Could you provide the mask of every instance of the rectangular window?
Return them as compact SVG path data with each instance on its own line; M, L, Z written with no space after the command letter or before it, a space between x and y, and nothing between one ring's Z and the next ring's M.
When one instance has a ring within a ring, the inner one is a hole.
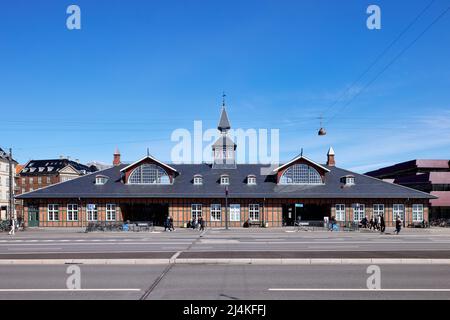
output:
M337 221L345 221L345 205L343 204L337 204L335 207L336 222Z
M240 204L230 204L230 221L240 221Z
M76 204L68 204L67 207L67 221L78 221L78 205Z
M33 184L33 177L30 177L29 180L29 184Z
M423 205L421 204L413 204L412 209L412 217L414 222L421 222L424 220L423 217Z
M353 220L356 222L358 222L362 220L365 216L365 205L363 204L353 204Z
M49 177L47 177L47 183L50 184L51 182L51 178Z
M201 215L202 217L202 204L192 204L191 207L191 215L193 220L196 219L198 219Z
M211 204L211 221L221 221L221 205L219 204Z
M95 204L88 204L86 205L87 215L87 220L90 221L97 221L98 219L98 214L97 205Z
M48 221L58 221L59 219L59 205L57 204L48 204Z
M251 221L259 221L259 204L249 204L249 217Z
M38 184L41 185L42 183L42 177L38 177Z
M373 207L373 216L374 218L378 218L380 216L384 216L384 204L374 204Z
M404 221L405 215L404 205L402 204L393 204L393 221L396 221L397 217L400 217L401 220Z
M106 204L106 220L109 221L115 221L116 219L116 205L114 204Z

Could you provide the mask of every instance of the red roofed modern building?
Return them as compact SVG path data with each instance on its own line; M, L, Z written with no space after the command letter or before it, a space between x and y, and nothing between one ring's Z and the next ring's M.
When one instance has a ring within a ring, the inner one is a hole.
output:
M366 173L367 175L412 188L429 193L439 198L430 200L430 220L442 218L450 218L450 160L430 160L416 159L380 169Z

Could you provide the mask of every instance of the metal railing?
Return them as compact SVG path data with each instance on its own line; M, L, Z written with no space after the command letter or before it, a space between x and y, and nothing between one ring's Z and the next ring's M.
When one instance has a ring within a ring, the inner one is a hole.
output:
M96 222L89 222L86 228L85 232L97 232L101 231L106 232L112 232L117 231L115 232L124 231L136 232L145 231L154 231L154 226L153 222L143 221L124 222L104 221L98 221Z

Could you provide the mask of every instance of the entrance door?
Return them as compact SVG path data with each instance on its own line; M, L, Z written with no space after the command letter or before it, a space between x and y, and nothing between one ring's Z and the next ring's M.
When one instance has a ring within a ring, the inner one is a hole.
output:
M287 204L283 205L283 210L282 214L283 222L283 226L294 226L295 220L295 206L292 204Z
M39 210L37 206L35 205L31 205L29 206L28 207L28 226L31 227L35 227L39 226Z

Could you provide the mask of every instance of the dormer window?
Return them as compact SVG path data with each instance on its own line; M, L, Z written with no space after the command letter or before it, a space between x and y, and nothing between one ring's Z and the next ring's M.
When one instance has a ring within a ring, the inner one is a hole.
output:
M43 172L45 168L46 167L39 167L38 170L39 172Z
M107 180L108 182L108 177L100 175L97 175L96 177L95 184L98 185L102 185L106 184Z
M222 175L220 180L220 184L223 185L229 185L229 176L227 175Z
M291 184L306 185L314 185L323 184L322 178L318 171L312 167L308 165L304 164L295 164L284 171L280 179L280 184L285 185Z
M167 185L171 183L169 176L165 170L159 166L152 164L142 164L142 165L133 170L128 179L128 184L160 184Z
M256 185L256 176L254 175L249 175L247 178L247 184L250 185Z
M355 177L351 175L348 175L340 178L342 184L343 183L345 185L350 185L348 186L355 185Z
M202 185L203 183L203 179L201 175L195 175L193 181L194 185Z

